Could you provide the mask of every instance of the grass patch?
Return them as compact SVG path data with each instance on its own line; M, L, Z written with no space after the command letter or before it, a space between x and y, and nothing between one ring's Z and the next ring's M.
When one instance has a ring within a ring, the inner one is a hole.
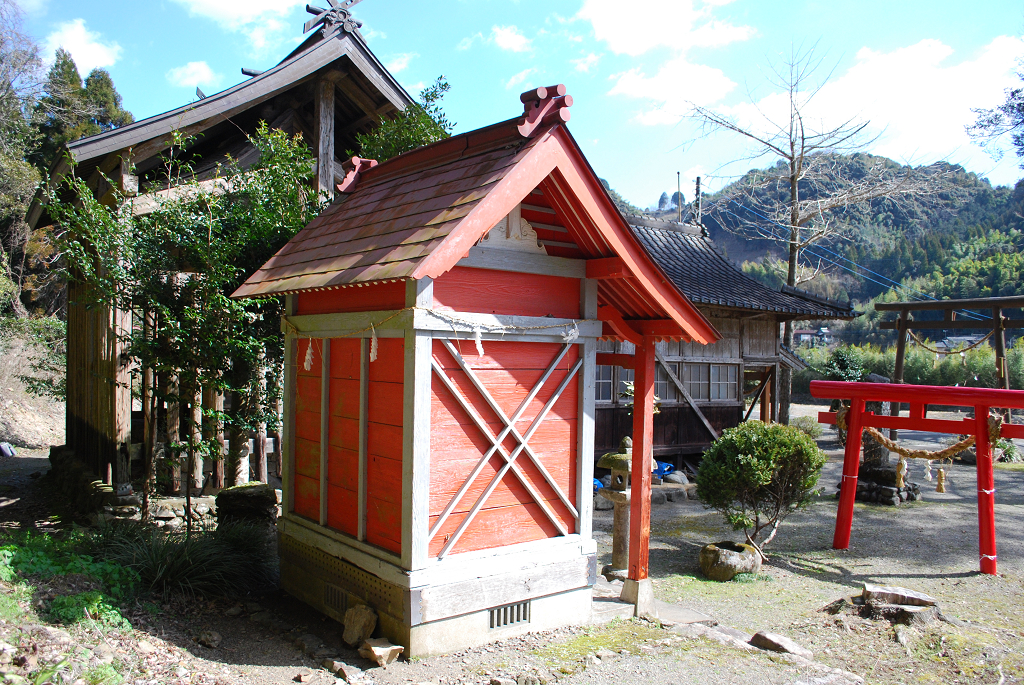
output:
M124 679L111 664L103 664L90 669L82 674L82 679L90 685L121 685Z
M664 637L665 632L644 622L632 620L624 621L617 619L605 626L588 629L585 633L563 643L551 645L535 650L535 654L553 668L557 668L566 673L574 672L586 656L605 649L617 652L625 650L635 654L639 652L639 647L648 641Z
M265 589L276 582L277 558L271 551L272 539L263 526L239 523L212 530L194 531L190 536L183 532L167 533L147 530L140 527L126 529L123 535L111 535L95 542L104 557L134 573L139 580L141 589L159 594L180 593L195 596L213 596L245 593Z
M998 462L993 464L993 468L1008 471L1018 471L1016 472L1024 471L1024 463L1012 463Z

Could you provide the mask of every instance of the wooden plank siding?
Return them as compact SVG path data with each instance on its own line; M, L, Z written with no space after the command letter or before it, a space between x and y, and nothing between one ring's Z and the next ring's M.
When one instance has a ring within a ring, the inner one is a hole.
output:
M491 445L456 398L435 377L432 385L430 523L431 527ZM507 416L512 416L563 346L556 343L485 341L483 355L477 355L471 341L461 342L463 358ZM452 550L456 553L497 547L556 536L557 530L513 473L506 474ZM568 384L528 443L569 501L576 501L578 383ZM495 453L432 540L428 552L435 557L505 461ZM439 341L434 341L434 356L470 405L482 417L493 434L498 435L504 427ZM515 425L524 434L578 358L579 348L574 344ZM569 532L576 531L575 519L524 452L515 461L526 477ZM502 443L510 453L519 444L509 436Z
M405 305L405 285L403 281L370 284L364 287L353 287L330 290L301 292L297 297L297 314L301 315L346 312L380 311L402 309Z
M364 342L359 338L331 338L327 388L322 383L323 339L299 339L295 346L294 473L292 509L296 514L315 521L320 520L322 429L326 425L326 526L355 538L359 532L360 438L360 385ZM404 340L381 338L377 360L369 364L367 409L366 516L366 542L399 554L401 546L402 408ZM305 369L306 354L311 345L313 350L311 369ZM327 421L322 421L321 406L327 406Z
M460 267L456 267L434 280L434 305L438 311L456 311L525 316L551 316L557 318L578 318L580 314L580 279L564 277Z

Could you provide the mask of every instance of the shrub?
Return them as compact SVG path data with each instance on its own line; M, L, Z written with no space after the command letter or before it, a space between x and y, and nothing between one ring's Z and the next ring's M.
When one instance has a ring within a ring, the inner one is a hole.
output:
M795 418L790 421L790 425L798 429L812 439L816 440L821 437L823 430L821 425L817 420L812 417L806 416L801 416Z
M745 532L748 541L756 546L759 537L767 528L770 532L760 546L770 543L775 536L783 519L797 508L807 503L827 458L810 437L795 427L750 421L725 431L703 456L696 479L698 497L705 506L719 511L734 528Z
M84 540L79 536L72 535L56 538L46 535L27 534L12 543L0 547L0 580L11 581L16 573L22 576L35 576L47 578L57 575L80 574L88 576L102 583L111 596L121 599L128 597L134 592L137 576L129 569L111 560L96 561L92 555L79 553Z
M51 603L49 609L49 616L54 622L71 625L83 620L88 619L109 627L126 629L132 627L113 604L111 600L100 592L91 591L73 595L56 597Z

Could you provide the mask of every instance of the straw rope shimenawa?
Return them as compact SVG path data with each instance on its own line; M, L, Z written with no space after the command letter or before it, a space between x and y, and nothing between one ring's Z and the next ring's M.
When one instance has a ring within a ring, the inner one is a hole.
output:
M862 429L887 449L900 455L900 460L897 469L897 487L904 487L903 475L906 471L905 459L923 459L931 461L951 460L953 456L975 444L976 438L973 434L942 450L930 451L909 449L898 444L873 427L866 426ZM988 429L990 445L994 445L1001 435L1002 416L989 414L988 419ZM837 412L837 425L843 432L847 430L846 416L850 408L842 405ZM940 469L939 491L944 492L944 471Z
M565 343L573 343L579 336L579 324L592 322L589 320L573 320L571 324L564 323L548 325L526 326L495 324L487 324L461 318L429 308L412 306L397 310L381 320L362 329L349 331L333 335L330 337L354 337L366 332L371 332L371 362L376 360L377 328L406 312L419 310L448 323L458 338L457 324L473 329L475 345L479 354L484 354L481 336L482 332L506 334L518 331L557 330ZM302 333L286 316L282 318L287 335L309 340L304 367L307 371L311 368L313 360L312 343L314 336L309 333Z
M927 351L940 355L948 356L963 353L981 345L994 335L995 330L991 331L985 336L971 345L951 351L947 350L945 351L932 347L927 344L916 334L911 330L906 331L915 343Z

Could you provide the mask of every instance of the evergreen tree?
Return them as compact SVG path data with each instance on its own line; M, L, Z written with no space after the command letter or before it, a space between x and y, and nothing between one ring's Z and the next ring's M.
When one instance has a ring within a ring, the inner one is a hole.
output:
M685 196L680 192L678 191L673 193L671 201L673 206L678 207L682 207L685 203Z
M123 109L121 96L117 92L109 72L95 68L83 82L72 56L62 48L58 48L53 66L49 70L44 88L44 95L35 108L39 144L28 157L44 174L49 170L66 144L87 136L98 134L134 122L133 114Z
M360 146L360 156L381 162L417 148L449 137L455 124L448 121L441 107L440 102L451 87L442 75L430 86L421 90L419 102L413 102L391 119L381 119L379 127L368 134L357 134L356 138ZM353 152L349 150L348 155L353 156Z
M666 210L669 206L670 202L669 196L667 192L663 192L659 199L658 205L658 209L662 211Z

